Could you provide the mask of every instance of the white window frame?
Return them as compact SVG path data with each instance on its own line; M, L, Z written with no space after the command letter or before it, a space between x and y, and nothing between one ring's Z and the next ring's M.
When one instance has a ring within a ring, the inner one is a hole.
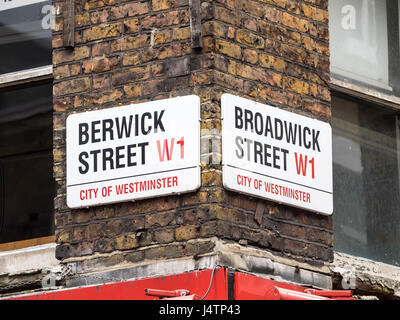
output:
M15 72L0 74L0 88L8 86L12 86L52 78L53 70L53 65L45 65L43 66L21 70ZM46 2L49 0L13 0L9 2L0 1L0 12L21 7L39 3Z
M344 81L335 78L331 76L330 89L336 91L352 96L357 98L386 106L392 108L400 110L400 98L395 96L385 94L378 91Z
M9 73L4 74L0 74L0 88L6 87L13 86L26 83L34 82L46 79L51 79L53 76L53 65L48 65L35 68Z
M46 244L38 245L23 246L19 249L15 249L0 251L0 269L0 273L11 272L21 272L32 269L39 269L45 267L52 266L59 263L55 258L55 252L56 242L51 242ZM31 68L3 74L0 74L0 89L26 84L34 84L43 80L48 80L53 79L53 65L44 65L39 67ZM0 1L0 12L5 10L18 8L19 7L44 2L48 0L14 0L6 4ZM6 263L1 263L2 262L8 261Z
M350 267L354 272L353 276L358 280L355 282L363 282L369 285L373 283L379 284L381 288L392 290L395 297L400 297L400 283L398 279L400 279L400 267L384 263L337 251L334 249L334 260L330 266L331 270L335 273L344 276L342 272L347 270L346 267ZM384 106L393 109L400 110L400 98L394 95L383 93L377 90L369 88L365 86L342 80L337 78L332 73L329 84L331 91L335 91L370 102ZM344 287L344 289L357 289L357 287L354 288ZM333 219L335 214L334 212Z

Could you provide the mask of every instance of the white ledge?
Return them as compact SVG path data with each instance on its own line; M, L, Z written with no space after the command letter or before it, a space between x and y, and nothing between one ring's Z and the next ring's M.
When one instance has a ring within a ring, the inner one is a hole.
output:
M44 66L25 70L10 73L2 74L0 76L0 87L10 86L11 85L29 82L39 80L43 78L47 78L51 76L53 72L53 66L51 65Z
M29 271L30 270L40 270L53 268L59 264L59 262L55 257L55 253L56 243L50 243L16 250L12 250L3 252L0 252L0 274L9 274L11 275Z
M339 80L332 77L330 83L331 89L358 97L358 98L370 100L370 101L383 104L400 110L400 98L393 95L383 93L373 89L368 88L345 81Z
M351 269L355 273L353 274L360 282L375 284L381 287L393 290L395 296L400 297L400 267L379 262L338 252L334 252L334 261L331 266L333 272L341 274L342 271Z

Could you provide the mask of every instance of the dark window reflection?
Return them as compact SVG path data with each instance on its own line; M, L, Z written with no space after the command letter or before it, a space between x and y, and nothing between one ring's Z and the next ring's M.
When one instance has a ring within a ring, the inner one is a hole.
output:
M54 182L52 172L53 157L52 152L52 86L49 82L31 87L20 87L16 89L0 92L0 243L16 241L47 236L54 234L53 217Z
M51 5L51 1L41 1L35 4L24 5L24 1L18 1L22 4L15 8L0 11L0 74L23 70L51 64L52 43L51 42L51 28L49 28L49 15L50 11L47 6Z
M400 237L399 153L400 149L399 111L383 108L373 104L334 93L332 99L332 106L334 191L334 218L335 250L394 265L400 266L400 252L398 248Z

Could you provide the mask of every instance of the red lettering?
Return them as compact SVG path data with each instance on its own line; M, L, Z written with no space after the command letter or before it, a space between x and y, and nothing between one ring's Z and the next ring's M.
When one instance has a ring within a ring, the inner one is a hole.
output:
M184 137L182 137L178 142L177 140L177 144L179 144L181 148L180 147L181 155L181 159L185 158L184 157Z
M314 169L315 161L313 157L310 161L309 159L309 163L311 164L312 170L312 179L316 178L315 177L315 167Z
M305 156L305 160L303 162L303 156L301 153L298 160L298 157L297 152L295 152L295 156L296 166L297 173L298 175L302 174L304 176L306 175L307 165L307 156Z
M82 190L80 192L80 200L89 200L87 199L97 198L98 187L94 189L90 189Z
M160 162L163 162L166 154L168 162L169 161L170 161L172 157L173 151L174 141L175 139L173 138L172 137L170 146L168 146L168 141L166 138L164 141L163 150L161 151L160 141L158 139L157 141L157 145Z

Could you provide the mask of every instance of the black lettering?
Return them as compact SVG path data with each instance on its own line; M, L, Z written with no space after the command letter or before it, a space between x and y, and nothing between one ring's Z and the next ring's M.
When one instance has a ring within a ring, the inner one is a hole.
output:
M158 115L158 111L155 112L154 117L154 131L157 132L158 132L158 128L160 127L161 131L164 132L165 132L165 130L164 126L162 122L162 117L164 114L165 110L162 110L160 114L161 115Z
M103 150L103 171L106 171L107 169L107 162L109 162L110 166L109 166L112 171L114 169L113 158L114 153L113 149L109 148L107 148Z
M122 120L120 125L120 120L119 118L115 118L116 127L117 131L117 135L119 139L123 138L124 134L126 138L129 138L131 134L131 132L133 116L131 115L129 118L129 126L127 123L125 115L122 119Z
M135 116L135 136L138 136L139 134L139 116L137 113Z
M94 150L89 152L91 153L89 154L93 155L93 172L97 172L98 168L97 163L97 158L98 154L102 151L100 150Z
M297 124L294 125L294 129L293 130L292 123L289 123L289 126L286 121L284 121L284 125L285 129L286 139L287 143L291 143L295 145L297 133Z
M249 126L251 131L252 133L253 131L253 115L251 111L246 109L245 110L245 131L248 131Z
M281 150L283 154L284 162L284 171L287 171L287 156L289 152L287 149L283 149L283 147Z
M141 158L142 162L140 163L145 164L145 147L149 145L149 143L147 142L143 143L139 143L138 146L139 147L141 147Z
M313 148L314 152L316 149L320 152L321 152L320 149L318 140L320 132L321 131L317 131L317 134L313 128L312 132Z
M270 136L273 140L274 136L272 126L271 120L269 116L267 116L266 121L265 137L266 136L268 136L268 131Z
M263 131L263 118L261 114L257 112L254 116L255 130L258 135L262 135Z
M120 160L124 158L125 156L125 154L121 154L121 150L125 149L125 146L118 146L120 147L116 147L116 166L115 164L116 169L123 168L125 167L125 165L120 163Z
M275 121L275 139L278 140L282 140L283 136L283 125L281 120L276 118ZM279 127L279 129L277 128ZM279 123L279 126L278 125Z
M96 126L100 125L101 121L99 120L97 121L93 121L91 124L91 137L92 143L94 143L101 142L101 138L96 138L96 134L101 132L100 128L96 128Z
M302 133L302 129L301 125L299 125L299 130L298 131L299 137L299 141L298 139L299 143L299 146L302 146L302 139L301 135Z
M79 126L79 145L82 145L88 143L89 139L89 133L88 135L89 125L86 123L80 123Z
M135 166L138 164L134 161L131 160L135 157L136 157L136 152L134 152L131 150L136 148L136 144L132 144L127 146L127 165L128 167Z
M308 127L304 127L303 136L303 143L305 148L310 149L311 145L311 142L307 142L306 139L306 130L310 136L311 135L311 131Z
M80 174L86 174L88 171L89 170L89 166L87 162L83 159L85 156L86 160L89 156L87 152L83 152L79 154L79 162L85 167L80 166L79 169Z
M114 140L113 129L112 131L113 125L113 120L111 119L106 119L104 120L103 121L103 141L106 141L106 135L107 131L109 134L109 138L110 140Z
M235 109L235 128L238 129L242 129L243 127L243 118L242 120L243 113L242 109L236 106Z
M141 130L143 135L147 135L150 131L153 128L150 126L148 126L146 131L144 128L145 128L145 119L146 117L150 119L151 119L151 114L148 112L147 112L143 114L141 118Z
M243 138L242 138L239 136L237 136L235 140L237 148L239 149L237 150L236 151L236 156L240 159L242 159L244 155L244 151L242 147L241 148L241 144L243 144Z
M264 165L271 167L272 165L268 160L269 157L271 157L271 153L268 152L268 149L271 149L271 146L267 144L264 144Z
M281 151L279 147L273 147L273 167L277 169L280 169L280 167L277 163L277 162L280 158L278 154L277 156L277 152Z
M260 164L263 164L262 155L262 143L258 142L259 141L254 141L254 162L257 163L259 162L257 160L258 156L260 160Z

